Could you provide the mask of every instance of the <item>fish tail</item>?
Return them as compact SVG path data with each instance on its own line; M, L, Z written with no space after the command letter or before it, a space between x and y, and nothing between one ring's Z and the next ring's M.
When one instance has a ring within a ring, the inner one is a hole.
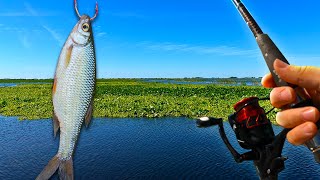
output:
M60 180L72 180L74 179L73 172L73 161L71 157L70 159L66 160L62 160L59 167L59 174Z
M72 158L71 158L67 160L62 160L56 155L51 159L47 165L38 176L36 179L37 180L48 180L57 170L59 167L59 176L61 180L73 180L73 163Z

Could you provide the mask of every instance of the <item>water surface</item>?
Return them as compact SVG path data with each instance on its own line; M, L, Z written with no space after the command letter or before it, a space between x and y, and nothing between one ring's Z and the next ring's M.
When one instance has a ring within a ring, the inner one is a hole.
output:
M15 83L0 83L0 87L13 87L18 85Z
M51 83L43 82L19 82L17 83L0 83L0 87L14 87L19 85L32 84L49 84Z
M239 164L235 162L220 138L217 127L203 129L197 128L194 121L186 118L138 119L94 119L89 128L83 128L80 137L74 158L75 179L223 179L258 179L251 161ZM59 138L54 140L51 120L18 121L15 117L0 117L0 166L0 179L34 179L57 151ZM290 157L286 162L286 169L280 173L279 179L319 179L320 173L320 166L315 163L312 156L304 146L296 147L286 143L283 155ZM231 128L225 123L226 132L232 143L236 144ZM276 131L281 130L277 126ZM241 149L237 144L236 148ZM53 178L57 180L57 175Z

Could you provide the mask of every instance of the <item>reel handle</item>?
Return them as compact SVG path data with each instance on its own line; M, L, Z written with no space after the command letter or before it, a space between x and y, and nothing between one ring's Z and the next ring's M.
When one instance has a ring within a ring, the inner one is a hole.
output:
M222 118L206 117L202 117L196 120L196 125L201 128L205 128L213 126L218 125L221 123L222 123Z

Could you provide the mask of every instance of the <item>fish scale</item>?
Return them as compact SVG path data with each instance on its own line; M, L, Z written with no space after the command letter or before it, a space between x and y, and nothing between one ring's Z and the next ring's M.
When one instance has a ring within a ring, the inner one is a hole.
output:
M59 108L64 109L64 113L61 117L62 123L60 129L60 143L58 155L61 159L68 159L71 157L78 134L79 134L80 128L92 97L95 80L95 66L93 46L91 42L85 47L74 47L69 66L67 67L64 78L58 81L62 81L61 83L65 85L60 88L57 88L57 92L54 96L54 108L58 107L57 112L59 111ZM64 99L66 103L60 103ZM57 114L59 119L59 115ZM64 133L69 132L71 133Z
M53 99L54 115L53 119L54 125L54 130L55 136L60 127L60 139L59 148L57 154L50 160L48 164L38 176L37 180L49 179L58 168L60 179L73 179L73 165L72 156L75 146L83 121L86 120L86 124L90 122L92 110L92 103L96 77L96 66L94 44L92 30L90 21L93 19L88 16L83 15L73 29L63 47L58 60L53 87Z

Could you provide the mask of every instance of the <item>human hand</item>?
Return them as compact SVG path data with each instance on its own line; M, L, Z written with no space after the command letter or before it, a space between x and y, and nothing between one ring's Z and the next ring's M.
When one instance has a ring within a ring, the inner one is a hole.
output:
M288 132L287 137L288 141L294 145L298 145L302 144L311 139L316 135L317 131L317 127L315 123L319 120L320 116L319 110L320 106L320 68L313 67L309 66L297 66L289 65L279 60L277 60L273 63L275 70L282 80L295 85L305 88L308 94L313 101L316 107L309 106L305 107L290 109L283 110L276 115L276 120L278 124L285 128L294 128ZM272 105L277 108L280 108L293 103L296 101L296 94L293 88L287 86L285 87L276 87L276 85L272 78L272 74L268 74L263 77L261 84L265 87L269 87L270 88L275 87L270 94L270 100Z

